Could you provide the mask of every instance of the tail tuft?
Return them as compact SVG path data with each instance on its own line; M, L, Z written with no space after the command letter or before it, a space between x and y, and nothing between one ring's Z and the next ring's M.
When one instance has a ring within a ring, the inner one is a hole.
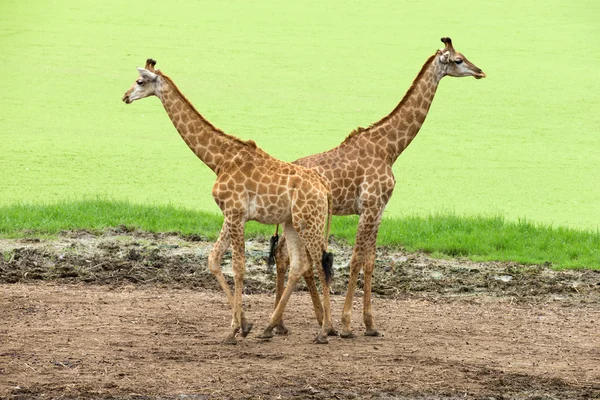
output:
M332 281L334 273L333 266L333 254L325 251L323 251L322 258L322 265L325 275L325 276L326 281L329 285Z
M270 248L269 255L267 261L267 265L272 269L276 262L275 255L279 240L279 236L280 235L276 234L270 238Z

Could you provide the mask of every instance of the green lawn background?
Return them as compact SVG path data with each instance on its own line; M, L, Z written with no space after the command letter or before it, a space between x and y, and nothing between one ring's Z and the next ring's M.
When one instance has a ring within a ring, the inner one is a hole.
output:
M451 36L457 48L489 75L485 80L444 78L420 134L394 166L398 185L385 213L387 217L453 212L463 215L496 215L576 228L597 229L600 223L600 84L596 76L600 59L600 3L596 1L506 1L492 2L378 1L214 2L184 1L163 2L21 1L5 0L0 3L0 206L20 202L41 203L99 197L149 204L170 204L217 212L210 194L214 176L188 149L176 133L157 99L143 100L127 106L119 100L148 56L158 59L158 67L172 77L198 110L218 128L245 139L253 139L272 155L288 161L337 146L354 127L370 125L391 111L403 96L425 60L441 45L439 37Z

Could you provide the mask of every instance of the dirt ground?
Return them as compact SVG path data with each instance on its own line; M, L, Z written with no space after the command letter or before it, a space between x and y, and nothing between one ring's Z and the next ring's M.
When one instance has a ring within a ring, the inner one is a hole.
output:
M600 399L600 273L591 271L556 272L545 266L523 266L512 263L478 263L462 260L435 260L424 255L383 248L378 249L373 308L382 337L363 337L361 292L356 293L353 319L356 339L331 338L327 346L311 343L318 331L309 296L300 286L291 299L284 318L291 333L265 342L255 337L267 323L273 303L274 274L266 266L267 241L247 241L246 314L256 328L236 346L220 345L230 324L231 314L225 297L205 265L211 244L200 237L132 232L124 227L102 233L65 232L57 239L0 239L0 397L10 399L53 398L134 399L361 399ZM351 247L333 244L336 271L333 301L334 322L339 326ZM230 259L224 261L226 273Z

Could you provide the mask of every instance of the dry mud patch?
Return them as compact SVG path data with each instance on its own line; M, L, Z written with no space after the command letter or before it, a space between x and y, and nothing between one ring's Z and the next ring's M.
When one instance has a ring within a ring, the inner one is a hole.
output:
M385 337L364 338L361 325L362 297L357 292L353 316L357 339L331 338L328 346L311 343L318 330L309 298L301 286L291 299L284 317L291 333L263 343L252 334L237 346L220 345L230 322L229 306L205 263L212 244L199 237L131 232L121 229L102 233L66 232L57 239L0 240L0 397L19 399L47 398L215 399L226 398L271 399L286 398L337 399L356 398L399 399L600 399L600 274L592 271L557 272L543 266L430 259L424 254L411 254L384 248L378 250L373 303L376 320ZM245 308L257 332L267 324L273 301L274 275L266 266L267 241L248 241ZM333 301L334 322L339 326L351 247L333 244L336 271ZM230 259L223 261L226 272Z

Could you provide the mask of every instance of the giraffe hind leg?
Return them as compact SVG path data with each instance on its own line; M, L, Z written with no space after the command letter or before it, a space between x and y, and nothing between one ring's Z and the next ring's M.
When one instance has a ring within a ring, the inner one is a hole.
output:
M273 330L281 321L286 306L299 278L304 274L309 265L304 247L300 238L290 222L284 224L285 233L287 240L291 267L289 273L287 284L284 289L273 313L269 324L259 336L260 339L269 339L273 337Z
M325 251L324 250L322 254L321 265L324 272L325 280L330 287L333 278L334 271L333 268L333 254ZM338 331L334 327L331 318L329 325L327 329L327 336L337 336L339 335ZM329 292L329 286L326 291Z
M316 284L314 276L313 268L311 267L303 276L310 295L312 301L316 319L320 327L323 323L323 308L319 294Z
M364 293L363 302L363 320L366 329L364 333L365 336L378 337L383 335L377 330L373 316L371 301L372 277L376 253L376 249L374 245L372 248L367 249L367 253L366 262L364 266L364 287L363 289Z
M328 336L337 336L337 332L333 326L331 314L330 281L332 274L333 256L329 253L324 252L323 247L323 240L321 236L302 231L301 235L310 258L310 269L314 265L317 269L322 289L323 301L323 316L321 330L313 342L320 344L325 344L329 343ZM317 232L321 231L318 228Z
M337 332L333 326L331 315L330 284L329 278L328 280L325 272L326 270L325 257L317 251L311 251L311 260L317 260L317 262L313 264L317 265L319 278L321 283L323 299L323 307L324 311L323 316L323 320L320 332L315 339L314 342L318 344L327 344L329 341L327 336L337 336Z
M276 279L276 293L275 308L278 304L284 289L284 281L286 272L289 268L290 262L289 252L287 248L287 243L284 235L280 237L280 238L274 254L275 262L277 268ZM303 276L310 294L317 322L321 327L323 319L323 310L321 301L316 284L312 267L308 269ZM285 325L284 326L283 317L280 322L274 329L276 335L286 335L290 332Z
M376 256L376 243L378 232L383 211L382 209L375 213L371 214L371 218L369 220L367 225L370 229L367 239L367 243L365 251L366 254L364 266L363 309L363 321L366 329L364 335L367 336L374 337L383 336L383 334L378 331L373 317L371 296L372 288L372 278Z

